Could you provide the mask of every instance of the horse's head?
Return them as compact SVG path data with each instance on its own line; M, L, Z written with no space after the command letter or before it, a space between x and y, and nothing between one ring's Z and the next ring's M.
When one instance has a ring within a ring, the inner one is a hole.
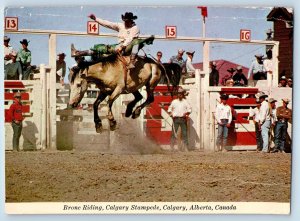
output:
M86 73L82 73L81 70L75 70L72 68L69 73L70 89L70 97L69 106L73 108L76 108L82 99L84 95L88 88L88 84L86 78Z

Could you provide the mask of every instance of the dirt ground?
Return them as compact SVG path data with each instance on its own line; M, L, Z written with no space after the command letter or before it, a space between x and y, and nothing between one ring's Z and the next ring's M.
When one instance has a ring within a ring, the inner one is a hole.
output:
M123 202L142 202L193 201L200 202L229 201L240 202L244 201L261 202L290 202L290 196L291 154L264 154L253 152L227 152L207 153L199 151L150 154L105 154L97 152L55 151L37 151L33 152L6 152L6 202L80 202L84 201L95 202Z

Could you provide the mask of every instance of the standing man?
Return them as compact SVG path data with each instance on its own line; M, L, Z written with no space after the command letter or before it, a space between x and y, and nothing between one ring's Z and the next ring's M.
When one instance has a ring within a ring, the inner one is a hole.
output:
M240 66L237 66L236 71L237 71L235 75L233 77L235 87L236 86L246 86L248 85L248 81L244 74L242 72L242 66L238 65Z
M188 77L193 77L195 76L195 72L196 70L192 63L193 58L195 51L190 50L186 52L187 56L186 67Z
M259 128L261 131L263 142L263 146L262 153L268 153L269 151L269 132L271 124L271 119L270 112L271 112L269 104L266 100L266 96L267 97L269 96L262 93L260 94L259 95L259 99L261 103L260 113L259 118Z
M232 119L232 113L231 108L227 103L228 97L229 99L228 95L224 94L223 94L220 96L221 102L217 105L215 115L218 125L218 133L216 145L217 145L217 149L218 151L222 151L225 150L225 147L227 143L228 132L228 128L230 127Z
M183 59L183 55L185 51L183 49L179 49L178 52L179 53L175 56L172 56L170 59L169 63L178 63L176 64L180 65L181 69L182 69L182 73L186 73L185 72L186 61Z
M181 128L181 131L184 144L185 145L183 149L185 150L188 146L187 124L187 121L189 116L191 112L191 107L190 105L185 98L185 90L179 87L178 92L178 98L172 101L170 107L169 105L168 111L169 115L173 118L172 132L171 141L171 148L173 149L175 142L177 132L179 127Z
M61 83L61 85L64 85L64 79L66 72L66 64L65 59L64 61L66 55L64 54L66 53L62 53L58 54L58 59L56 61L56 83Z
M263 80L267 79L266 74L266 70L262 60L263 56L262 54L255 54L256 60L253 61L249 69L248 74L248 80L255 80L252 82L256 83L257 80Z
M22 130L22 123L23 119L24 119L22 115L22 111L21 94L18 92L14 94L14 99L15 97L14 103L10 106L9 113L10 117L12 121L11 126L12 124L13 132L13 151L20 151L19 146L19 142Z
M276 102L278 101L272 98L271 99L270 97L269 102L271 113L271 119L270 134L269 132L270 136L269 141L270 142L269 146L271 146L271 144L275 137L275 127L277 122L276 111Z
M29 41L26 39L24 39L21 41L20 42L22 46L22 50L21 48L18 53L17 60L18 61L21 63L22 67L23 74L22 79L23 80L29 80L30 78L30 74L32 69L31 66L31 52L28 48Z
M157 58L156 58L158 63L162 64L162 59L161 61L162 57L162 53L163 52L159 51L157 53Z
M287 134L288 122L289 121L291 120L292 116L292 110L287 107L289 103L289 99L282 99L283 104L282 106L277 108L276 114L277 118L277 123L275 129L275 147L273 151L271 152L274 153L279 151L281 152L285 151L285 143Z
M218 86L219 82L219 73L217 69L215 68L217 67L216 62L212 62L210 63L211 71L209 75L209 86Z
M125 49L127 46L131 44L133 40L139 37L140 31L134 20L136 20L138 17L132 14L134 13L130 12L126 12L125 14L120 16L122 17L123 23L116 23L101 19L92 14L89 15L89 18L95 21L101 25L101 26L114 30L118 32L118 44L114 49L116 53L122 53ZM98 53L97 49L97 45L94 46L93 50L89 50L81 51L76 50L72 44L71 49L71 56L73 57L84 56L90 56L94 55ZM130 63L128 64L128 68L131 69L135 67L135 65L137 54L139 49L139 45L137 44L138 45L134 45L131 52Z
M259 113L261 105L261 103L259 99L257 97L256 102L256 107L254 109L250 109L249 117L252 118L255 126L256 139L257 147L257 152L262 150L263 146L263 143L261 131L259 125Z

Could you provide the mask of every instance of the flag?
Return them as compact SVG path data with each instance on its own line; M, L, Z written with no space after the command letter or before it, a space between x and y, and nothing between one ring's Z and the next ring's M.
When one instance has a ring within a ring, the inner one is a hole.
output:
M204 17L208 17L208 14L207 7L201 6L196 7L199 9L201 9L201 15Z

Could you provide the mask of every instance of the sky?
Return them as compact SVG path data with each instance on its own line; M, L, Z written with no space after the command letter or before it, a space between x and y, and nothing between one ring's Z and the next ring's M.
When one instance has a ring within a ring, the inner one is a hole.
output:
M300 125L296 123L293 126L293 136L294 147L292 169L292 184L291 215L287 216L255 215L213 215L173 216L169 215L159 216L118 216L114 215L108 216L50 216L45 215L9 216L4 213L4 188L0 189L1 202L0 203L0 219L7 221L14 221L18 220L27 221L43 220L47 221L54 220L70 220L75 221L88 219L92 221L105 220L138 220L142 219L146 221L155 220L159 219L177 221L182 220L218 220L233 221L237 220L250 221L263 220L282 221L291 221L300 220L300 180L299 176L300 170L300 150L295 144L300 143L300 136L294 136L300 134ZM152 0L150 4L157 5L172 5L181 6L192 5L196 6L200 4L207 5L216 5L228 7L234 5L246 6L251 5L263 7L266 6L291 6L295 7L295 35L293 39L300 39L300 32L297 25L300 20L300 5L298 0L241 0L237 1L215 0ZM261 19L247 19L249 14L241 13L239 9L218 19L213 17L222 16L218 14L213 15L213 9L209 6L207 25L207 36L213 37L218 33L227 38L238 38L237 33L241 27L234 23L227 24L225 17L236 17L246 16L240 24L244 28L245 21L253 21L252 26L256 31L261 29L260 33L253 33L252 39L264 39L264 32L271 24L263 22ZM16 0L2 0L0 3L0 10L2 14L6 15L4 9L6 6L19 8L21 6L29 7L38 5L46 7L50 5L60 7L64 5L75 5L79 8L81 4L98 5L103 5L100 7L91 7L92 11L86 10L87 13L93 12L98 16L115 21L120 21L120 14L125 12L122 10L106 14L100 9L105 6L107 1L89 0L28 0L24 1ZM56 22L48 22L49 18L42 16L37 17L29 22L20 22L20 28L34 28L34 23L47 25L51 25L56 29L65 29L67 25L72 26L72 30L85 31L84 25L87 20L86 14L81 14L79 9L65 21L69 11L64 11L56 10L66 16L57 20ZM42 63L48 63L48 58L47 37L45 37L38 43L30 44L30 48L34 53L33 61L35 64ZM65 51L69 54L69 44L72 41L82 49L88 48L95 43L94 40L80 39L79 40L75 37L64 43L63 40L58 40L58 52ZM156 52L157 48L162 48L164 53L164 59L168 59L170 55L175 54L179 45L167 44L163 42L156 47L156 41L153 46L149 47L150 52ZM294 59L294 81L297 86L300 81L298 74L300 69L297 61L300 59L300 46L299 41L295 40ZM148 1L132 0L110 0L109 5L126 5L121 9L127 9L128 5L149 5ZM191 23L186 23L186 29L191 30L186 34L192 37L192 32L197 36L201 36L201 21L195 22L193 29ZM224 54L215 53L211 55L212 59L237 57L240 50L232 50ZM177 14L167 15L168 10L161 14L149 14L152 19L164 17L173 17L170 24L174 24ZM143 28L146 27L152 28L159 27L158 23L141 27L142 25L143 16L134 11L139 16L137 23L142 30L142 34L148 34ZM199 11L192 9L187 13L180 16L184 17L188 17L193 15L195 19L201 19ZM2 163L0 173L1 187L5 186L4 172L5 173L4 163ZM260 10L256 10L257 15L253 14L249 17L264 18L268 13ZM293 112L293 118L294 122L299 122L300 113L298 108L294 108ZM24 37L18 36L11 40L13 45L16 49L20 47L19 41ZM4 149L4 131L0 129L0 146ZM299 100L296 96L293 102L294 107L300 106ZM201 60L200 52L196 51L195 61L197 62ZM4 162L6 157L3 150L0 154L0 161ZM0 86L0 102L3 102L3 88ZM241 64L248 64L248 59L252 59L251 54L248 58L244 58ZM294 94L300 94L300 88L294 87ZM73 60L67 57L67 65L73 64ZM3 118L0 118L0 127L4 128ZM25 36L32 41L37 41L33 36ZM161 29L156 32L150 34L164 34ZM3 104L0 109L0 114L4 116ZM267 26L258 29L255 27L263 24ZM218 11L226 11L224 7L220 7ZM3 85L3 78L0 77L0 85ZM3 25L3 16L0 16L0 20ZM3 56L3 49L0 48L1 56ZM75 17L81 17L80 23ZM4 64L0 63L1 71ZM1 38L5 34L1 31ZM30 24L33 27L24 27ZM18 15L23 13L17 11ZM197 44L194 48L198 48ZM220 49L220 53L224 50ZM0 72L2 76L4 72Z
M7 7L4 12L4 16L11 17L18 17L19 21L19 29L33 29L74 31L87 32L87 27L88 15L93 13L98 17L114 22L122 22L121 15L128 11L132 12L139 17L136 21L142 35L156 35L165 36L165 26L177 26L177 36L196 37L202 37L202 18L200 10L195 6L88 6L82 6L48 7ZM206 37L215 38L239 39L240 35L240 29L247 29L251 30L251 40L265 40L266 36L266 30L273 27L273 23L265 20L272 7L241 7L235 6L231 7L211 6L208 9L208 16L206 19ZM262 45L251 45L235 44L215 43L211 45L210 60L224 59L249 67L256 53L264 53L265 47ZM158 50L163 52L163 61L167 62L172 55L176 55L179 48L196 51L194 59L194 63L202 62L202 42L193 43L180 41L169 41L155 40L153 45L147 46L144 49L145 53L154 56ZM32 64L38 65L42 63L48 64L48 35L25 35L6 33L11 39L11 44L17 51L21 46L20 42L24 37L30 41L29 48L32 52ZM75 44L76 48L83 50L89 49L95 44L99 43L110 44L116 43L117 39L112 38L79 37L69 36L57 36L57 53L63 52L67 54L66 61L68 67L70 67L75 63L73 58L70 57L70 48L71 42ZM100 27L100 33L117 33L114 31L106 28Z

